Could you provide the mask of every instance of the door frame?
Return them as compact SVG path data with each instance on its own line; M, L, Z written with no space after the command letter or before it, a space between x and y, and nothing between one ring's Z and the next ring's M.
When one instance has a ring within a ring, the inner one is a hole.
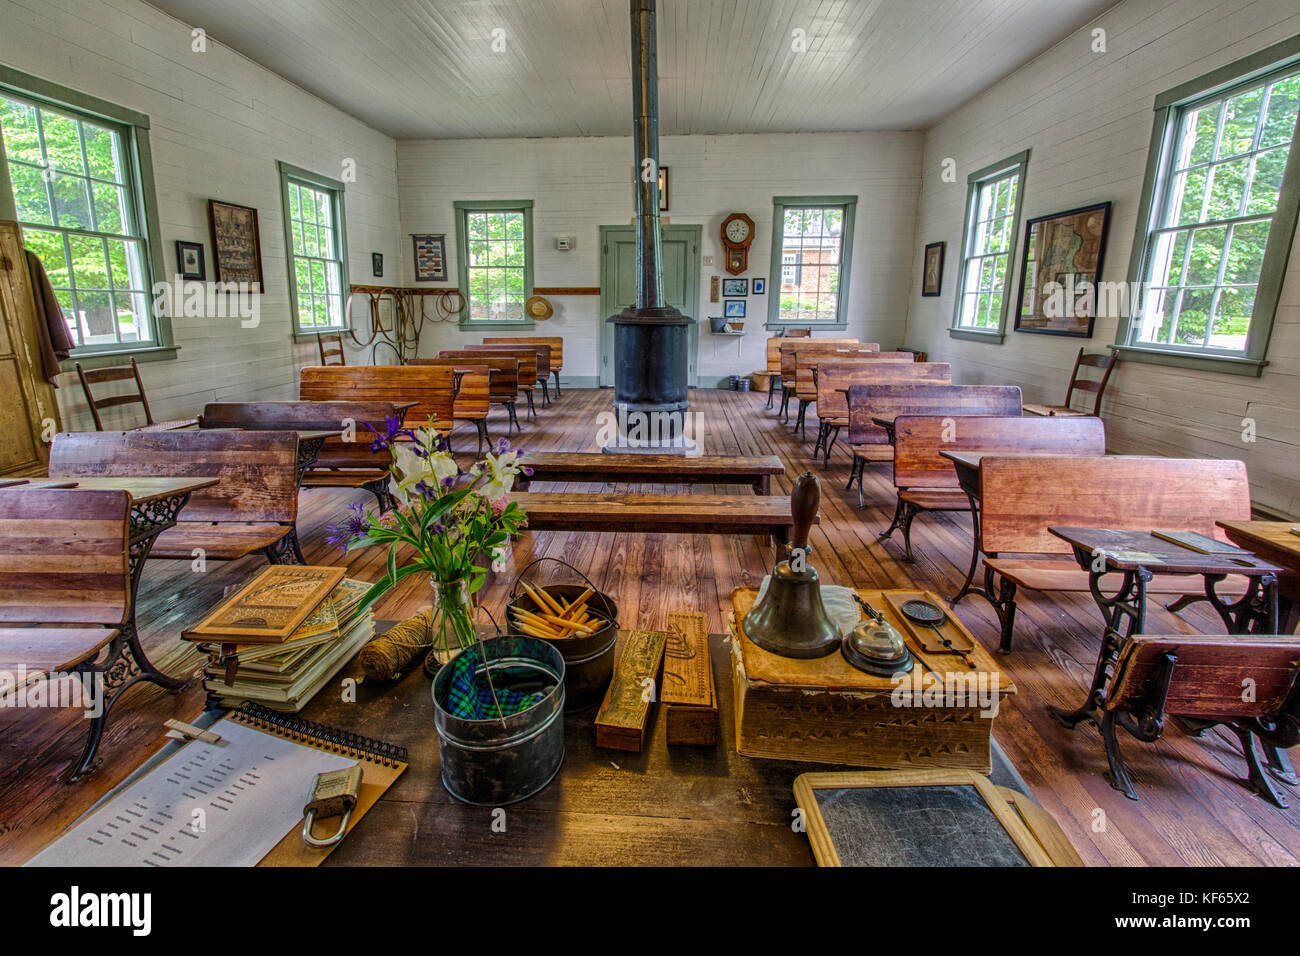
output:
M614 337L612 324L605 321L619 309L613 300L616 278L613 274L613 259L610 253L610 240L614 238L635 238L636 226L630 225L600 226L600 326L598 364L598 383L600 387L612 387L614 375L613 348ZM661 238L685 239L691 244L687 266L687 305L691 312L698 311L700 303L702 224L661 224ZM687 312L692 320L688 333L688 387L698 387L698 363L700 331L700 318Z

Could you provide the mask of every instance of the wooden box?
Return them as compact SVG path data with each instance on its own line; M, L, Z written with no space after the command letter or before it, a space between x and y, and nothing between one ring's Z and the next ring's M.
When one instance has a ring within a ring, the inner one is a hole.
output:
M660 693L666 716L666 741L668 745L717 746L719 716L705 614L690 612L673 612L668 615L669 629Z
M899 680L867 674L852 667L839 653L812 660L788 659L763 650L745 636L741 625L758 596L755 587L733 590L731 659L737 751L747 756L885 769L955 768L991 772L991 732L998 702L1016 691L991 658L954 616L943 629L974 644L972 670L959 656L917 652L924 644L885 596L901 601L921 597L948 609L943 599L929 592L859 590L859 594L901 632L917 659L912 672Z

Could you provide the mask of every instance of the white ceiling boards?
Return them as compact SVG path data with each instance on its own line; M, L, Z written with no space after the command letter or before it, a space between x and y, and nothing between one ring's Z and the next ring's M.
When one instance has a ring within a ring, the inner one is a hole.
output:
M631 73L627 0L205 0L149 0L154 5L382 131L399 138L626 135L630 132ZM1115 0L659 0L660 131L663 135L924 128L1115 4Z

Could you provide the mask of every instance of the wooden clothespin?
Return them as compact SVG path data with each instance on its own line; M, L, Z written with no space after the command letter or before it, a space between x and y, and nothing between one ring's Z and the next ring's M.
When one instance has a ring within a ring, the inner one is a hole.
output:
M169 719L164 722L164 726L169 728L166 736L173 739L186 740L198 740L202 742L216 744L222 740L221 736L214 732L196 727L177 719Z

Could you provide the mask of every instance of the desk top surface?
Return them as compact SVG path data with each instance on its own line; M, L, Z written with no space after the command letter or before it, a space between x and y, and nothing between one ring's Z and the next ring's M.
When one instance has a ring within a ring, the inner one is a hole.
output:
M1237 574L1255 576L1279 572L1283 570L1252 555L1205 554L1168 542L1147 531L1052 526L1048 531L1080 550L1094 555L1105 554L1108 565L1118 570L1133 570L1144 568L1157 573L1184 574Z
M20 483L3 486L5 490L38 490L44 488L69 488L99 490L123 490L129 493L134 502L142 502L187 493L217 484L220 479L213 477L163 477L141 476L97 477L56 477L36 478Z

